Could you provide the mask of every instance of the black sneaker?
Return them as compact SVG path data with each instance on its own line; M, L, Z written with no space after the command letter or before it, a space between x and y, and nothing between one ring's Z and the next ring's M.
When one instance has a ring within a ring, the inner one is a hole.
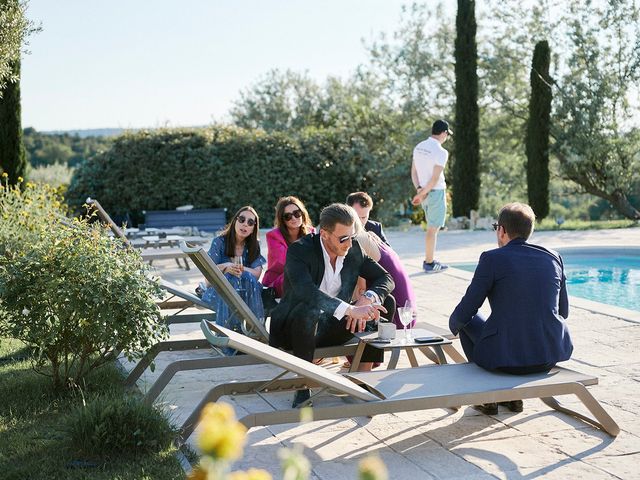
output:
M516 401L499 402L499 405L507 407L510 411L515 413L519 413L523 411L523 401L521 400L514 400Z
M496 403L488 403L480 405L475 405L473 408L477 410L486 415L497 415L498 413L498 404Z
M292 408L298 408L302 406L310 399L310 389L303 389L296 391L292 404ZM308 402L308 404L303 406L312 406L312 402Z

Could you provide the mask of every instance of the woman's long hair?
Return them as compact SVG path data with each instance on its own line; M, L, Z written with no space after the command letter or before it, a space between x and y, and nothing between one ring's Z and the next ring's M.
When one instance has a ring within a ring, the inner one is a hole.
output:
M276 214L275 212L274 226L280 230L288 245L294 242L311 231L312 227L309 215L302 201L294 196L286 196L280 198L277 203L275 208ZM302 223L296 238L290 238L284 217L284 211L286 207L293 204L302 212Z
M249 206L244 206L239 209L232 218L219 235L225 237L225 254L229 257L236 256L235 250L237 238L236 237L235 226L238 216L247 210L255 216L256 222L250 235L246 240L246 246L248 250L248 262L251 263L260 256L260 248L258 240L259 222L259 218L257 213L253 207Z

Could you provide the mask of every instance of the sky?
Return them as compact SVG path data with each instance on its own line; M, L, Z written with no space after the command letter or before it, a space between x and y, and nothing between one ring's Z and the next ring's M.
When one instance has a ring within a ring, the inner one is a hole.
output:
M104 128L124 128L198 126L228 120L227 112L240 91L250 86L269 70L275 68L305 72L321 82L329 75L347 77L368 56L361 40L372 41L381 32L391 33L398 25L402 6L407 0L189 0L30 0L26 16L42 26L42 31L29 38L29 54L23 56L21 85L23 126L41 131Z

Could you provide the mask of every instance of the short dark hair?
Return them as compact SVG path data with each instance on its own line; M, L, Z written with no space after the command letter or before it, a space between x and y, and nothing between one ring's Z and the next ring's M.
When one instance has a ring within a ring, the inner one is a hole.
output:
M369 207L373 207L373 201L371 197L368 193L364 192L354 192L347 195L346 203L348 206L352 206L357 203L364 208Z
M498 216L498 225L502 226L507 234L512 238L522 238L526 240L530 237L534 230L535 219L535 215L531 207L525 203L514 202L505 205L501 209Z
M331 232L333 231L337 223L348 226L355 224L356 214L352 207L341 203L334 203L323 208L320 214L319 228Z
M448 122L442 119L438 119L433 123L432 128L432 135L438 135L446 131L449 135L453 135L453 131L450 129L449 124Z

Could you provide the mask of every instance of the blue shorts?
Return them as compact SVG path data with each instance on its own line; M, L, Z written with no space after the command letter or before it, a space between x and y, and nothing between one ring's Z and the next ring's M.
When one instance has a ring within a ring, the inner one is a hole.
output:
M444 189L437 190L431 190L424 201L422 202L422 206L425 212L425 216L427 223L427 227L442 227L445 225L446 213L446 198Z

